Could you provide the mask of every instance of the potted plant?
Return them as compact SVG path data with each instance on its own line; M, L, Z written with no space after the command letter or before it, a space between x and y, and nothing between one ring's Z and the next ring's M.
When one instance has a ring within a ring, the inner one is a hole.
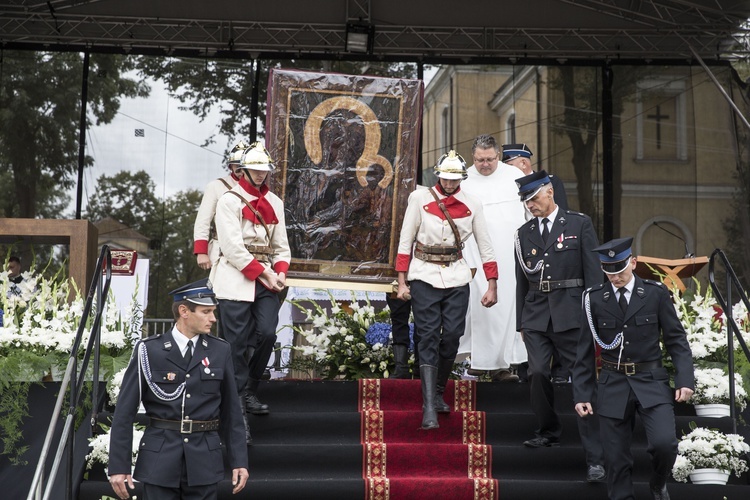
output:
M723 368L707 368L695 367L695 392L689 401L694 405L698 416L721 417L730 415L729 401L729 377ZM742 378L739 373L735 373L735 403L738 410L743 411L747 405L747 393L744 387Z
M686 482L688 478L695 484L725 484L731 472L738 476L749 469L744 456L750 451L750 446L745 442L743 437L737 434L725 434L715 429L709 429L697 426L694 421L690 423L691 432L682 437L678 445L678 455L672 470L673 477L679 482Z

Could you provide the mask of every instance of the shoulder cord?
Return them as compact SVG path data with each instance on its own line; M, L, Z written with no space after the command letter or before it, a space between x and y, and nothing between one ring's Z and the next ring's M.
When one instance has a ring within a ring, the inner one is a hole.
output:
M238 193L234 191L228 191L228 193L232 194L238 197L254 214L262 224L266 232L266 237L267 243L270 243L271 234L269 228L260 213L243 197Z
M624 335L622 331L616 335L614 340L609 344L605 344L598 335L598 334L594 326L590 304L589 291L587 290L584 294L584 307L589 327L595 342L598 345L604 350L613 350L619 346L620 347L618 357L618 369L619 369L622 352L624 346L623 341Z
M436 202L438 206L446 218L454 234L454 237L456 241L455 246L460 252L464 245L461 239L460 234L455 223L449 214L443 202L439 198L431 186L429 190Z
M164 401L173 401L180 397L184 393L186 382L184 381L177 387L175 391L171 393L167 393L154 383L150 368L150 365L145 344L141 342L138 346L139 372L142 370L145 379L148 386L152 391L156 397Z
M516 229L514 236L514 243L517 259L524 272L527 276L530 274L535 274L539 272L544 266L544 259L539 260L536 265L532 268L528 267L525 263L522 253L520 242L519 233Z

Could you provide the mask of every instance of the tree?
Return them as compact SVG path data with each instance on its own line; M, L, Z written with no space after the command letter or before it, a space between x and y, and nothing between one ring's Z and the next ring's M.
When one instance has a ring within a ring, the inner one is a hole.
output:
M83 55L79 53L59 52L4 51L3 55L0 85L0 179L4 180L2 190L3 197L2 208L4 217L34 218L39 215L55 215L50 210L66 200L60 194L73 185L72 175L78 168L78 146ZM150 89L141 81L123 75L133 68L133 61L125 56L91 55L87 105L88 123L109 123L118 111L120 97L146 96ZM86 157L85 164L90 165L93 159Z
M193 250L193 227L203 193L195 189L183 192L179 192L165 201L163 215L161 211L154 222L161 227L156 237L162 243L152 251L151 262L148 311L151 318L172 318L171 308L172 298L167 294L170 290L205 277L207 272L199 268Z
M155 184L145 171L141 170L136 172L121 171L111 177L103 175L98 178L96 190L89 200L85 213L87 218L96 221L107 217L111 217L131 228L152 239L157 238L160 225L157 218L161 211L161 204L154 194Z

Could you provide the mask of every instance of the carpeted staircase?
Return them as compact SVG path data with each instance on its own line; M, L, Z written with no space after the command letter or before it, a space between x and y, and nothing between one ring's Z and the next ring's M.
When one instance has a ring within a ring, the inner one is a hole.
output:
M353 382L325 381L271 381L261 386L261 398L272 407L270 416L251 416L250 422L255 444L249 448L250 480L242 493L232 496L228 480L219 485L221 500L350 499L362 500L439 499L606 499L606 485L585 483L585 460L577 433L570 386L556 386L556 402L565 423L560 448L526 449L521 443L533 435L535 421L529 405L527 384L475 382L450 383L446 393L452 396L455 412L440 416L441 429L422 432L419 381L382 380L368 386ZM701 486L670 481L669 490L673 499L742 500L750 497L747 474L741 478L731 477L728 486ZM642 428L637 426L634 442L636 498L648 499L649 458ZM731 420L695 417L692 406L677 405L678 434L688 430L689 421L731 432ZM113 494L104 476L95 472L81 484L79 499L92 500ZM746 427L741 431L749 439Z

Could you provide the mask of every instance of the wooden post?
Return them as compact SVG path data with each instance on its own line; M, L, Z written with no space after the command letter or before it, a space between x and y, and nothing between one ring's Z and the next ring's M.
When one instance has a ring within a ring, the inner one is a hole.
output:
M98 231L94 225L87 220L44 219L0 218L0 244L68 244L70 249L69 266L69 275L81 292L85 296L91 281L97 256L98 236Z

